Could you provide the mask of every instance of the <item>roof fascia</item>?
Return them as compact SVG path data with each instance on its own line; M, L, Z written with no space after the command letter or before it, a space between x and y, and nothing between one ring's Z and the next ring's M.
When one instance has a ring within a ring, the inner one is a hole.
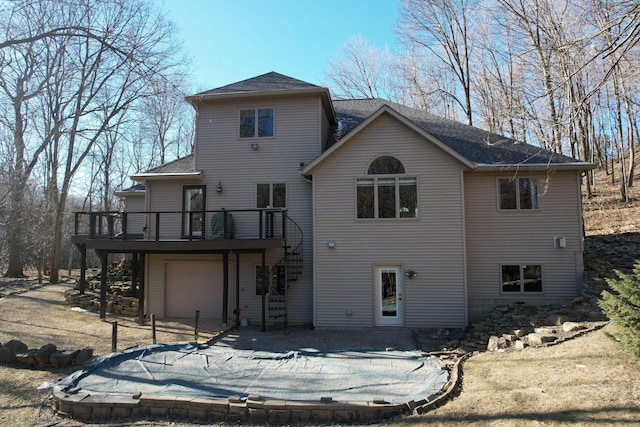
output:
M138 196L143 196L147 193L144 191L139 190L137 191L116 191L115 190L114 195L118 197Z
M501 172L517 170L540 171L544 171L552 169L557 170L591 170L597 168L594 163L575 161L577 162L557 163L542 163L520 164L477 164L473 172Z
M389 114L409 128L417 133L471 169L475 168L475 164L447 146L438 139L433 136L416 125L409 119L389 106L385 104L359 124L343 138L303 168L302 174L307 175L320 163L340 147L345 144L351 139L357 135L361 130L365 128L372 122L383 114Z
M203 171L197 171L195 172L173 173L142 173L136 174L131 176L131 179L137 182L160 180L185 179L183 180L193 179L195 178L200 179Z

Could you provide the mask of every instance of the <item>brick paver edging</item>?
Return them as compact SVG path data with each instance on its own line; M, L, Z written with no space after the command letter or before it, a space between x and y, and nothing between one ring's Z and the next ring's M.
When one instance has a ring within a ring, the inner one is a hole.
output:
M370 422L403 414L412 409L406 404L390 404L383 401L367 402L336 402L326 399L316 402L273 400L263 400L258 396L250 396L244 400L234 395L225 400L146 394L137 394L126 396L87 393L80 390L66 390L61 386L55 385L53 392L53 405L59 415L82 420L95 420L113 418L167 417L213 422L240 422L263 423L267 421L277 424L300 423L343 423Z

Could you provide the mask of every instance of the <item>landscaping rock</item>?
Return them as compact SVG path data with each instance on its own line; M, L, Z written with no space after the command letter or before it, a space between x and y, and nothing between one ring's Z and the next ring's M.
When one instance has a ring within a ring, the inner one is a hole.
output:
M57 349L56 345L50 343L44 345L34 352L34 356L38 363L38 364L46 366L50 364L50 357Z
M49 359L49 363L56 368L60 368L68 366L74 361L74 359L78 354L80 350L66 350L62 351L56 351L52 353Z
M74 366L75 365L80 365L90 360L93 356L93 349L88 347L86 347L79 350L73 361Z
M4 344L4 347L6 347L10 349L13 353L15 356L15 354L24 352L28 350L28 346L22 342L18 340L11 340Z
M498 350L499 342L499 338L496 336L491 336L489 339L487 346L487 351L494 351Z
M38 362L35 357L35 352L38 350L33 349L23 352L18 353L14 356L16 356L17 363L18 362L24 365L31 366L37 366Z
M558 338L552 335L547 335L540 333L532 333L526 336L529 344L535 346L543 345L547 343L553 342Z
M577 330L585 329L586 327L583 323L573 322L568 322L568 321L563 323L562 327L563 331L568 332L579 331Z
M11 363L15 362L16 360L15 354L10 348L5 346L1 346L0 349L0 363L4 364Z
M42 367L50 367L61 368L74 364L79 365L85 363L93 357L93 349L88 347L78 350L68 350L58 351L55 344L50 343L43 346L38 349L30 349L23 343L17 340L13 340L0 347L0 364L4 364L17 362L23 365L33 367L37 366Z

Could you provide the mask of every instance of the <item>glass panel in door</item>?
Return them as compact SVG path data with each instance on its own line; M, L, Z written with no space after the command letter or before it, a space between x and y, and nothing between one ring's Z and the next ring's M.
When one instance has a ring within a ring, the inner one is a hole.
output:
M204 226L205 193L205 188L201 186L196 186L192 187L184 187L184 194L183 207L184 213L183 223L184 225L183 230L184 236L203 236Z
M376 325L383 326L399 326L403 325L403 316L402 285L400 271L400 267L384 267L380 266L376 268L375 292L376 314Z

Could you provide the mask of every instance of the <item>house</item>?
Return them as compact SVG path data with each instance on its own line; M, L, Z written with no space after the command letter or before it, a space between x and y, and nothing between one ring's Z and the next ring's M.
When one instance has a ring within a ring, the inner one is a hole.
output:
M309 324L323 328L410 327L422 328L463 327L486 316L493 306L509 303L538 304L570 299L578 294L583 274L583 233L581 203L581 173L593 165L381 99L333 100L326 89L273 72L187 97L196 112L196 136L193 154L132 177L139 184L121 193L127 206L123 212L77 213L75 244L84 252L93 248L102 259L105 272L108 253L132 254L140 303L140 316L152 313L160 317L191 317L197 309L201 316L239 324L241 316L256 324ZM104 294L101 315L105 316Z

